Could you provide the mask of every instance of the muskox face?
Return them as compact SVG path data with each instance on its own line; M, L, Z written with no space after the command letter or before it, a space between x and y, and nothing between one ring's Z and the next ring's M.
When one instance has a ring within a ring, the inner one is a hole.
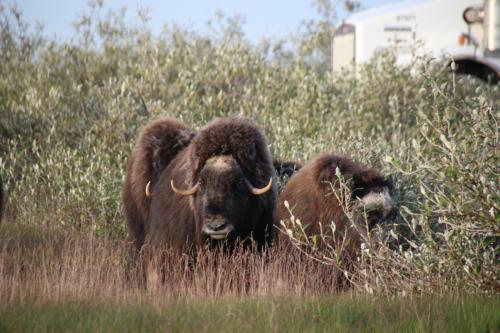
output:
M199 212L202 222L202 232L214 239L224 239L237 228L243 228L237 222L241 221L249 206L250 195L241 169L235 160L229 156L218 156L209 159L200 173L198 181L200 185L200 188L195 199L197 208Z
M199 173L195 186L191 189L187 191L181 191L172 186L176 193L184 195L193 195L192 199L196 210L200 220L202 234L208 236L213 239L226 239L232 235L236 236L249 235L254 228L246 219L249 215L252 208L253 197L267 192L272 187L272 178L269 182L267 186L261 189L254 188L246 178L237 161L231 155L220 155L209 158Z
M397 215L398 210L393 199L393 180L390 178L378 177L380 178L371 179L370 182L364 182L360 180L354 179L355 185L353 193L353 197L357 200L356 207L359 209L365 211L369 226L371 228L377 223L383 220L393 220Z

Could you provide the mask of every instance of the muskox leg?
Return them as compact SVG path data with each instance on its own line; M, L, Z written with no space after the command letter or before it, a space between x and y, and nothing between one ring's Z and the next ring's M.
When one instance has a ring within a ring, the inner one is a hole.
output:
M154 291L160 288L163 282L164 268L166 260L166 253L154 249L146 244L141 252L141 259L142 273L144 280L144 284L145 288L149 291Z
M140 267L141 271L140 275L143 279L142 287L149 291L156 291L168 285L170 291L180 291L176 288L182 287L186 282L192 280L195 272L196 263L195 252L186 248L185 253L169 247L162 250L148 246L147 243L141 251Z
M148 262L146 272L146 287L148 291L153 291L158 289L161 285L160 268L158 264L155 260L153 260Z
M139 286L143 286L145 280L141 260L142 262L141 248L144 241L144 222L136 206L133 202L129 202L124 207L128 229L128 234L126 246L128 255L126 271L128 281L138 281Z

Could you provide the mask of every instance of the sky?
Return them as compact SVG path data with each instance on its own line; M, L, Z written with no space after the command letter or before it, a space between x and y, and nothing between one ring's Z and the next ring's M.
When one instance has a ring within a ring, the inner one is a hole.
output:
M165 23L176 23L182 26L190 26L196 30L202 32L206 30L206 23L214 16L217 11L222 11L225 16L241 15L244 19L243 29L247 37L253 42L258 42L263 36L272 37L285 37L294 32L302 21L318 18L312 0L176 0L126 0L120 1L108 0L104 2L105 13L111 8L115 9L126 8L126 21L132 23L138 23L137 12L138 8L148 8L151 19L149 23L152 33L159 33ZM24 20L33 27L37 23L43 24L45 35L61 40L71 37L74 32L72 23L88 9L88 0L17 0L16 4L23 14ZM397 2L397 0L361 0L363 8L370 8L389 3ZM7 8L13 1L6 0L3 4ZM345 11L338 14L340 18L345 17Z

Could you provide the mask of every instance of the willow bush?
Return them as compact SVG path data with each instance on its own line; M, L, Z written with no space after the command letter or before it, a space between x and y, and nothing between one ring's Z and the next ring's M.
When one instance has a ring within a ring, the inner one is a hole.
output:
M127 159L141 127L153 118L166 115L178 118L196 129L217 116L244 115L255 119L267 136L274 157L306 160L321 152L332 151L350 156L363 163L379 168L397 179L396 190L400 213L394 224L387 227L388 243L385 252L365 251L354 279L362 290L385 293L444 290L478 292L499 292L498 269L500 225L499 174L499 86L491 86L469 77L458 77L434 60L417 58L409 67L397 66L390 52L381 53L355 73L345 72L333 74L312 57L295 56L293 48L284 51L282 43L269 41L255 46L246 40L236 20L221 18L220 27L206 34L169 24L158 36L149 31L146 14L137 26L126 25L122 13L101 14L98 3L77 21L74 37L67 41L54 41L44 37L43 31L27 27L18 11L0 7L0 161L6 190L6 220L10 222L59 227L118 237L125 235L120 193ZM313 39L309 30L301 46Z

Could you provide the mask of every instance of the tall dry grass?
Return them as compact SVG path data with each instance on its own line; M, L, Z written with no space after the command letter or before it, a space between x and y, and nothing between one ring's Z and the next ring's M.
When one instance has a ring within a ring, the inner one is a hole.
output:
M45 302L76 299L81 300L99 299L117 301L144 298L157 302L174 299L189 299L246 296L309 296L329 294L338 291L338 270L310 260L296 252L287 250L282 246L265 250L262 254L251 250L238 249L231 255L221 249L206 249L193 256L169 251L162 258L162 283L145 285L142 261L131 263L126 244L122 241L78 233L69 233L57 230L23 227L1 226L0 231L0 293L3 303Z

